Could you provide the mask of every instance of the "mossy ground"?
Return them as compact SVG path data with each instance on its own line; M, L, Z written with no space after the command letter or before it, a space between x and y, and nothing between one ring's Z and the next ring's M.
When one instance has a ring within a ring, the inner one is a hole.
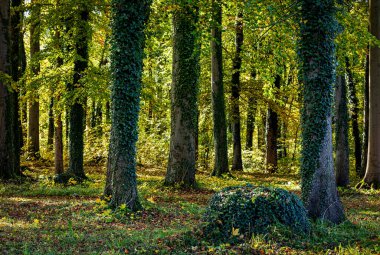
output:
M122 208L115 212L110 211L100 199L104 185L105 166L87 166L86 170L90 181L77 185L74 180L68 186L54 185L49 178L53 172L49 164L29 163L25 174L32 176L34 180L19 184L0 184L0 253L5 254L380 254L380 191L347 189L340 191L349 221L337 226L330 226L323 223L315 223L311 232L304 235L296 235L289 230L274 226L268 235L256 235L247 243L235 245L228 243L213 245L198 237L198 231L193 231L193 227L200 223L205 207L212 194L225 187L235 185L243 185L248 182L254 185L263 185L284 188L300 195L298 177L293 175L270 175L258 173L235 173L233 178L219 179L200 172L197 177L200 189L192 190L175 190L163 187L164 169L143 167L138 168L138 180L139 190L145 210L134 214L125 214Z

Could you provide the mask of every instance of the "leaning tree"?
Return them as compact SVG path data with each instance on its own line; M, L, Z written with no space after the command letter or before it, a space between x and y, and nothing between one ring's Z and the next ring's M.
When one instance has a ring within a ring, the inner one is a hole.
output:
M149 12L150 0L142 0L138 1L130 0L112 0L112 30L111 53L112 84L111 95L112 104L111 115L112 120L109 155L107 170L107 178L105 190L105 196L111 196L110 206L117 207L124 204L131 210L138 210L141 206L138 199L136 173L136 144L138 136L138 121L143 60L144 42L144 30Z
M303 83L303 107L301 116L302 130L302 154L301 165L302 187L302 196L310 217L314 219L323 219L328 220L334 223L340 223L345 218L342 204L339 198L335 180L333 156L331 116L332 116L333 92L333 85L335 81L335 45L334 40L336 33L337 23L335 17L335 13L334 0L303 0L301 12L301 36L299 48L299 55L301 63L301 79Z

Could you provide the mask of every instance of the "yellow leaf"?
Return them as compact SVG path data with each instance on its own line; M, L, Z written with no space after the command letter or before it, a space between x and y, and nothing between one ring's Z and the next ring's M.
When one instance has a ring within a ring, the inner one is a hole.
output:
M149 197L148 199L147 197L147 201L152 202L150 203L155 203L154 198L153 197Z
M236 229L232 227L232 235L234 236L238 236L239 234L239 230L237 227Z

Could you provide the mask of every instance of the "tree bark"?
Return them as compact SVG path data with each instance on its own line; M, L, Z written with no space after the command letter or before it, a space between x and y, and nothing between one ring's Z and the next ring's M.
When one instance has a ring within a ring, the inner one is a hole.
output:
M146 0L135 1L131 0L112 0L112 11L113 19L112 28L113 40L111 40L111 58L112 78L111 101L112 99L111 112L112 121L106 183L104 194L106 196L111 196L110 206L116 208L124 204L130 210L135 211L141 208L138 197L136 169L136 144L138 137L138 121L143 60L144 44L144 28L148 17L150 1Z
M54 134L55 146L55 155L54 159L55 165L55 174L58 175L62 174L64 171L63 152L63 140L62 133L63 135L62 119L61 114L57 114L56 118L56 122Z
M69 114L69 166L67 172L68 175L80 180L86 179L87 178L85 174L83 165L84 133L85 109L84 110L85 99L79 97L70 105ZM68 84L68 90L78 94L81 86L80 81L88 65L89 55L88 49L89 35L88 30L89 10L88 6L82 5L79 8L79 20L77 21L78 31L75 35L75 46L76 54L81 58L74 61L74 71L73 84Z
M173 59L172 76L171 99L171 130L169 160L165 180L165 185L178 185L187 187L196 185L195 176L196 165L195 158L195 144L197 109L197 97L199 74L199 53L197 47L195 31L196 31L196 24L198 20L198 10L196 4L180 2L173 14L173 24L174 28L173 41Z
M364 177L367 165L368 144L369 121L369 54L367 54L366 59L365 74L364 95L364 111L363 118L364 116L363 125L363 134L362 153L362 163L361 170L358 177L363 178Z
M349 155L348 132L348 110L347 101L346 82L344 74L337 77L335 93L336 129L335 141L336 139L336 156L335 160L336 176L336 180L337 186L343 187L347 187L349 184Z
M233 68L231 94L231 121L233 141L233 152L232 171L242 171L243 169L242 159L241 136L240 110L239 102L240 96L240 70L242 62L241 53L243 42L244 37L243 32L243 14L240 9L236 17L235 32L235 56L233 60Z
M277 164L278 156L277 152L278 124L278 115L269 105L267 113L266 132L266 171L270 173L275 173L277 170ZM275 86L277 92L280 89L281 79L280 75L277 75L275 81Z
M211 41L211 74L212 96L213 118L214 146L215 153L214 158L214 168L212 172L212 176L221 176L229 172L228 165L227 142L227 134L225 110L223 76L223 69L222 64L223 60L222 55L222 6L220 0L213 0L212 7L212 27L211 32L212 36Z
M356 89L352 72L350 65L349 59L346 56L346 70L348 78L348 87L349 97L352 105L350 106L352 107L351 112L351 117L352 133L354 140L354 144L355 166L355 170L358 176L360 175L361 168L361 164L362 148L360 135L358 119L359 117L359 101L356 94Z
M319 1L307 0L303 0L301 10L301 38L299 48L299 55L301 62L301 77L303 84L303 105L301 117L302 131L301 182L302 193L302 197L308 212L309 217L313 219L318 219L327 220L333 223L341 223L345 218L342 204L339 198L337 190L334 169L332 142L332 132L331 121L333 98L333 86L335 79L335 46L334 42L335 32L332 28L336 27L335 9L333 0Z
M380 188L380 149L379 151L380 143L380 106L379 102L380 94L380 47L375 45L370 48L369 65L369 133L367 166L364 181L366 184L375 188ZM369 0L370 12L370 33L380 41L380 0Z
M11 81L4 77L0 78L0 179L6 180L16 178L22 175L20 169L19 147L20 143L18 139L19 135L18 116L18 96L16 91L13 91L9 88ZM17 11L14 16L10 17L10 3L8 0L0 1L0 72L10 76L14 81L18 79L19 54L15 52L19 46L19 29L17 28L19 24L17 15L19 15ZM14 6L21 3L16 1L11 4Z
M253 146L253 137L255 122L255 118L256 110L257 106L256 101L253 95L250 95L248 100L247 113L247 117L246 136L246 149L248 150L252 150ZM252 80L254 80L256 77L256 71L253 71L251 75Z
M35 93L33 93L34 96L30 99L28 119L28 154L31 159L37 159L40 157L39 130L39 115L39 104L38 85L34 84L33 85L35 88ZM35 0L32 0L31 18L30 35L30 50L31 66L32 72L36 77L40 71L40 65L38 57L40 50L40 7Z

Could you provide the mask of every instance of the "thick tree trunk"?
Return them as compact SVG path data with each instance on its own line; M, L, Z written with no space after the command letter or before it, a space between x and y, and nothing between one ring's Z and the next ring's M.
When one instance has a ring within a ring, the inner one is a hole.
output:
M5 180L15 178L21 175L19 164L19 142L17 138L19 134L18 124L17 97L17 93L9 90L10 81L6 81L5 79L0 79L0 179ZM13 79L17 76L13 67L16 65L15 58L10 59L10 53L12 52L12 48L14 49L10 43L11 38L14 39L19 36L14 20L10 21L10 3L8 0L0 1L0 72L11 75ZM10 34L10 23L12 26L12 34ZM18 46L18 44L13 46Z
M67 174L80 180L87 178L85 174L83 165L84 133L85 108L84 110L85 100L76 99L70 106L69 113L69 166L67 172ZM74 71L73 84L68 84L68 90L76 92L81 87L80 80L83 75L83 72L87 69L89 56L88 49L88 41L90 40L88 30L89 11L87 6L81 5L79 10L80 18L77 23L78 31L75 35L75 46L76 52L81 58L74 61Z
M233 60L233 70L231 88L231 122L233 138L233 152L232 171L242 171L243 169L242 159L241 136L240 110L239 102L240 98L240 71L242 62L241 53L243 42L244 37L243 32L243 14L240 9L236 18L235 33L235 46L236 50L234 59Z
M48 122L48 138L47 143L48 147L52 148L53 143L54 139L54 116L53 112L54 100L52 97L50 100L48 116L49 117Z
M369 77L369 134L367 166L364 181L366 184L375 188L380 188L380 149L379 151L380 143L380 106L379 102L380 94L380 47L375 45L370 48ZM380 0L370 0L370 28L371 34L380 40Z
M31 159L35 159L40 157L39 130L39 100L38 89L35 89L35 93L33 93L33 98L31 98L29 106L28 133L28 154ZM30 51L31 65L32 73L37 76L40 71L40 65L38 57L40 50L40 6L36 4L36 0L33 0L32 3L33 4L31 12L30 42ZM33 86L38 87L35 83Z
M262 109L260 109L260 125L257 125L258 134L257 141L258 149L263 152L265 152L265 131L266 127L267 115L266 111Z
M135 1L129 0L112 0L112 5L113 21L112 26L113 38L111 45L111 57L112 79L113 84L111 92L112 105L111 114L112 121L106 183L104 194L106 196L111 196L110 205L115 208L125 204L129 210L135 211L141 208L138 198L136 168L136 144L138 137L138 121L143 60L144 44L144 29L146 21L148 17L150 1L146 0Z
M352 133L354 140L354 144L355 166L355 170L358 176L359 174L360 176L361 166L361 160L362 152L361 139L360 135L358 119L359 117L359 101L356 94L356 89L352 72L350 65L349 59L346 57L346 68L348 79L348 88L349 96L351 103L351 117Z
M327 220L334 223L340 223L345 219L343 207L338 195L334 170L331 121L333 98L333 85L335 81L335 49L334 38L335 32L332 28L336 26L334 0L328 0L321 2L317 2L313 0L302 0L301 23L301 37L299 49L299 53L301 62L301 71L303 86L303 107L301 116L302 130L302 138L301 183L303 200L308 211L308 215L313 219L318 219Z
M278 115L269 105L267 113L266 132L266 171L270 173L275 173L277 170L277 162L278 158L277 149L278 127ZM281 79L280 75L277 75L275 80L275 84L276 90L280 90Z
M366 59L365 74L364 95L364 107L363 132L362 159L362 163L361 170L358 177L363 178L364 177L367 165L368 144L369 121L369 54L367 54Z
M349 186L349 155L348 132L348 110L347 101L346 82L344 74L337 77L335 93L336 129L336 134L335 138L336 142L336 156L335 160L336 176L336 180L337 186L344 187Z
M198 11L196 4L186 3L178 3L178 9L173 12L173 24L174 28L173 41L173 63L172 76L171 99L171 130L169 160L165 180L165 185L195 186L195 143L197 110L197 97L199 74L199 54L198 54L195 31L198 18Z
M228 167L227 140L227 134L225 110L223 76L223 69L222 64L223 60L222 55L222 6L220 0L213 0L213 13L211 35L212 33L211 44L211 74L212 96L213 118L214 146L215 153L214 158L214 168L212 172L212 176L221 176L224 174L229 172Z

